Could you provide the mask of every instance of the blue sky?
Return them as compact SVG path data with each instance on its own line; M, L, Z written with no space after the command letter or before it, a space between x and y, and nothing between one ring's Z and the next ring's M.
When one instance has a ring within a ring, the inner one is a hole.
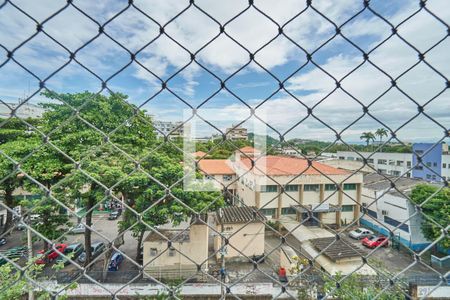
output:
M203 49L205 44L219 33L219 24L208 18L204 12L216 19L230 36L255 55L255 60L282 81L289 93L279 89L278 82L253 61L226 82L226 86L232 93L222 90L200 107L199 114L208 119L208 109L221 109L225 112L232 111L232 118L223 113L224 121L214 121L222 129L249 114L249 110L236 96L256 109L256 114L282 134L289 130L288 138L295 137L334 140L334 133L311 116L290 130L295 125L308 115L305 106L314 107L314 115L338 131L345 129L342 137L348 141L357 141L361 132L383 126L367 115L347 129L350 124L362 115L361 105L348 95L345 90L366 106L379 98L369 109L374 116L394 130L417 115L417 106L408 97L415 99L438 124L421 115L402 128L397 134L402 141L438 141L443 135L443 127L450 128L450 96L444 85L450 73L450 38L446 38L448 25L443 24L419 7L418 1L370 1L371 9L397 27L399 34L421 52L426 52L425 61L443 75L438 75L424 62L417 64L419 54L395 35L378 47L380 43L391 35L391 28L378 16L363 7L362 1L313 1L313 5L298 17L293 18L305 8L305 1L257 1L236 19L230 20L248 7L248 1L215 1L199 0L194 2L204 13L192 5L174 21L165 26L165 32L188 50L196 53L196 62L191 62L189 53L165 35L159 35L159 26L166 23L189 5L189 1L134 1L134 5L105 25L105 32L135 55L140 64L134 62L107 82L111 90L128 94L130 102L140 106L160 120L181 120L185 109L190 109L179 98L196 108L221 88L219 80L207 72L203 67L224 80L250 61L248 53L228 37L223 34ZM74 1L75 6L69 6L42 26L46 33L71 51L78 50L76 60L103 79L107 79L130 62L130 53L102 34L85 47L79 49L98 34L98 25L75 8L82 10L98 23L103 24L128 6L128 1ZM68 52L43 33L40 33L14 52L15 59L43 80L70 60ZM6 49L12 50L36 32L36 23L8 2L0 11L0 63L6 60ZM15 102L20 98L38 89L38 81L12 60L0 67L0 99L6 102ZM60 92L101 91L101 82L76 62L72 61L46 82L47 87ZM17 0L12 2L40 23L66 5L64 1L45 1ZM332 24L317 13L314 8L339 25L346 23L342 28L342 33L365 52L372 51L369 60L394 78L411 69L397 81L403 93L395 88L390 89L390 79L368 62L364 62L361 52L339 35L315 52L315 50L334 35L335 29ZM429 0L426 7L449 25L450 13L445 0ZM293 41L313 54L313 61L338 80L344 78L341 89L335 90L334 80L310 62L296 72L306 61L305 54ZM161 87L160 82L149 70L164 80L170 78L168 86L178 97L165 90L156 96ZM267 14L282 27L286 36L278 36L278 27L260 12ZM196 130L202 135L213 133L209 127L204 125ZM36 95L29 102L36 103L43 99ZM277 36L268 46L260 48ZM442 39L440 45L428 50ZM173 73L185 68L173 78ZM139 10L151 17L154 21L145 16ZM416 12L410 20L403 21ZM270 135L278 134L268 129ZM348 20L361 11L356 18ZM357 66L356 71L347 76Z

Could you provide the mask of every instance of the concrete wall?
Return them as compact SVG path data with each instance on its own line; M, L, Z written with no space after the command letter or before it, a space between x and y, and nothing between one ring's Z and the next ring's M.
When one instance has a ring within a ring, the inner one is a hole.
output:
M241 254L242 253L249 257L253 255L259 255L264 254L264 236L265 228L264 223L259 223L239 224L224 224L224 236L229 239L229 244L226 248L225 259L236 259L243 258ZM214 241L214 250L217 251L222 247L222 239L220 235L216 235ZM216 230L221 233L221 225L217 223ZM221 253L216 254L217 259L220 259Z

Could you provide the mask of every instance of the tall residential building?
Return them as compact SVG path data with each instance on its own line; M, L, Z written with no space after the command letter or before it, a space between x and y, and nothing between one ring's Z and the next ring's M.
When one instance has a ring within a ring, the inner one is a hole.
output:
M239 126L232 125L232 127L226 129L226 133L227 139L232 140L246 140L248 139L248 135L247 128L246 128Z
M155 129L155 132L158 138L162 138L167 135L170 139L177 138L182 138L184 135L184 129L185 125L180 121L173 122L169 121L165 121L153 120L153 125Z

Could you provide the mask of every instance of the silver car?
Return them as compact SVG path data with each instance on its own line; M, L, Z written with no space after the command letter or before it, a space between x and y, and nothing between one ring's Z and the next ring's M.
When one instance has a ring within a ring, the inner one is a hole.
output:
M85 233L86 229L86 226L84 224L80 223L78 224L70 230L70 233L75 234L81 234ZM91 228L93 227L92 225Z
M367 229L361 227L354 230L350 231L349 236L354 239L361 239L374 234L373 232Z

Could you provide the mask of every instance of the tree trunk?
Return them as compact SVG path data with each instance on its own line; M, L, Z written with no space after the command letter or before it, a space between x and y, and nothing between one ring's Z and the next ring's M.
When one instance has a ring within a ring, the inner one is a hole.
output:
M5 194L4 198L5 200L4 204L11 209L13 209L14 203L14 199L12 193L13 193L13 189L8 188L6 189L5 190ZM6 218L2 233L5 233L12 225L13 214L8 209L7 211Z
M87 213L85 219L86 217L86 225L90 227L92 226L92 217L93 211L91 210L94 206L95 205L95 201L94 194L96 185L94 182L91 186L90 195L88 196L88 200L86 205L86 209ZM91 231L90 229L86 227L85 230L85 247L86 259L84 265L87 266L91 261L92 254L91 243L92 245L91 238Z
M140 257L141 248L143 239L145 233L145 229L144 229L140 231L137 242L136 252L136 256L135 260L136 262L139 261ZM142 261L141 263L143 263Z

